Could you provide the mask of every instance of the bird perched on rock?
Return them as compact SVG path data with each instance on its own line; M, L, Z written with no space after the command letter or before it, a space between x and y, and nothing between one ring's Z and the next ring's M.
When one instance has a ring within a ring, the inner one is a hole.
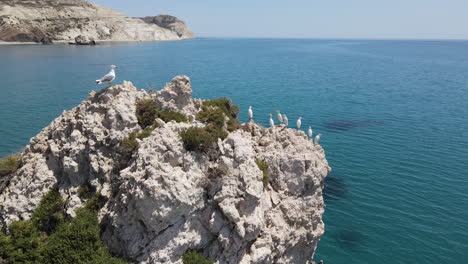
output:
M192 122L192 124L202 124L202 122L198 120L197 121L195 115L192 114L191 116Z
M312 138L313 132L312 128L310 127L312 126L309 126L308 131L308 137L311 138Z
M98 80L96 80L96 84L109 83L110 86L112 83L115 79L116 78L115 69L119 67L115 66L116 65L110 65L111 69L109 73L108 73L100 79Z
M300 130L301 126L302 121L301 123L302 117L299 117L296 123L297 127L298 130L299 128Z
M315 140L314 144L318 144L320 140L321 136L321 134L319 134L315 137Z
M283 121L286 127L288 127L288 119L286 115L287 114L283 114L282 118L283 116Z
M276 110L277 114L277 118L280 124L284 123L283 122L283 119L281 114L280 111L281 110Z
M274 127L274 123L271 112L269 115L270 117L269 124L270 122L270 127Z
M249 120L252 120L253 118L253 113L252 106L249 106L248 112Z

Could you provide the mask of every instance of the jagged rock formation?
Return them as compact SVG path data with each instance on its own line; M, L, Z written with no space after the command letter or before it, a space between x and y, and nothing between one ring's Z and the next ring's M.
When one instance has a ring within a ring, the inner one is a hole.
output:
M181 255L190 250L199 250L207 257L220 263L306 263L312 256L325 227L321 219L324 209L322 194L324 179L330 170L321 146L312 144L303 132L281 126L265 128L251 122L242 125L224 140L218 140L217 152L208 154L185 150L179 133L198 124L157 121L160 125L150 136L138 141L138 147L130 157L124 158L118 151L120 143L131 131L140 130L135 113L136 101L152 97L165 109L171 109L190 115L201 110L202 100L191 98L192 91L188 77L178 76L162 90L155 93L137 90L129 81L92 94L76 108L65 112L39 133L22 152L22 167L8 178L0 191L0 225L4 228L14 220L28 218L41 199L51 188L57 187L67 201L67 213L73 216L76 209L84 203L79 196L79 188L87 183L109 199L99 214L103 228L102 239L111 251L137 263L181 263ZM264 186L262 173L256 163L257 159L267 162L269 179Z
M174 40L193 38L193 35L183 22L177 22L177 26L173 29L169 27L165 28L154 24L149 24L139 19L129 17L109 8L102 7L92 3L80 0L0 0L0 41L38 42L49 39L55 41L62 41L66 42L73 41L77 36L82 35L100 41L141 41Z
M150 24L155 24L163 28L165 28L175 32L180 36L188 36L191 38L195 37L191 31L190 31L183 21L180 20L176 17L168 15L160 15L158 16L148 16L141 19L144 21Z

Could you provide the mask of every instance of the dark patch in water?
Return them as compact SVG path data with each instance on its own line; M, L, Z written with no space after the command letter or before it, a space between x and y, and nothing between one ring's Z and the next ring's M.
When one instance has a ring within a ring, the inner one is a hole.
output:
M347 248L351 247L355 247L361 245L364 239L365 241L365 236L362 232L349 230L341 230L334 235L334 238L339 246L342 247L347 247Z
M385 122L382 121L370 120L331 120L325 122L325 128L328 130L332 130L345 131L353 129L358 127L367 126L381 125Z
M344 179L336 176L332 171L325 179L323 195L325 200L325 202L332 200L337 200L345 198L348 192L346 184Z

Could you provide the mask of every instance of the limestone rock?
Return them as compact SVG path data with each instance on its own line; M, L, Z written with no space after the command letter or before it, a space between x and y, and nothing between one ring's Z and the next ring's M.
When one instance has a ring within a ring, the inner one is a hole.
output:
M190 31L184 22L176 17L168 15L160 15L156 16L148 16L141 19L144 21L150 24L155 24L163 28L169 29L170 30L176 32L179 37L186 36L190 38L193 38L194 36L193 32Z
M78 196L79 186L90 184L109 200L99 214L103 228L102 239L111 251L137 263L181 263L181 256L189 250L199 250L207 257L221 264L254 263L305 263L311 260L320 237L324 231L322 216L324 209L322 194L324 179L330 170L321 147L312 143L303 132L281 126L266 128L251 122L242 125L240 129L230 133L226 139L218 141L218 157L185 150L179 132L197 124L158 121L161 125L148 137L138 141L138 148L125 160L119 153L119 143L132 132L140 130L135 113L135 104L139 99L154 98L163 108L193 114L200 110L200 100L191 98L192 91L189 78L185 76L177 76L161 90L155 93L138 90L129 82L107 88L97 93L93 92L78 106L64 113L32 139L21 155L24 165L10 177L4 189L0 191L0 226L5 227L16 219L28 219L42 197L55 185L68 201L67 211L71 216L84 201ZM268 184L264 186L262 173L256 163L258 159L268 163Z
M94 39L87 36L82 35L78 35L80 36L75 37L75 42L70 43L70 44L81 45L96 45L96 43Z
M109 8L102 7L87 1L76 0L0 0L0 41L40 42L46 37L54 41L71 42L79 35L83 35L98 41L143 41L176 40L193 38L193 34L182 21L177 20L170 26L162 27L154 23L146 23L140 19L127 16Z

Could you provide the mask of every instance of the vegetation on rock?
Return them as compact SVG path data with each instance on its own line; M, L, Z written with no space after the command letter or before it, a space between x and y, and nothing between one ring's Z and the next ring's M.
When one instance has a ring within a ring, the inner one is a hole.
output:
M66 202L62 199L58 191L52 190L42 198L41 202L35 211L32 215L30 220L13 222L9 227L10 234L7 235L0 231L0 263L26 263L69 264L76 263L80 264L91 263L110 263L121 264L125 263L124 261L113 257L103 245L100 239L100 231L98 219L98 212L105 202L102 197L96 195L88 201L84 207L77 210L75 219L66 219L65 214L65 206Z
M202 109L195 118L207 124L204 128L199 128L197 127L189 129L180 133L186 150L193 151L197 151L208 152L211 147L217 142L218 138L225 139L228 135L227 131L232 132L240 126L240 123L237 118L239 112L239 108L226 98L221 98L217 99L209 100L203 102Z
M268 168L269 166L267 162L262 160L256 160L256 163L259 169L262 171L263 177L262 179L264 187L267 187L269 182Z
M194 251L187 251L182 257L183 264L213 264L214 262L210 260L205 258L201 253Z
M121 147L125 150L123 151L131 152L136 149L137 145L137 141L136 140L137 138L141 140L145 138L150 136L152 131L160 126L159 125L159 124L155 122L155 123L138 133L134 131L135 132L131 132L121 143Z
M157 104L154 100L150 99L145 99L137 102L136 107L136 114L138 122L138 123L143 129L149 126L153 125L157 116L159 109Z
M18 155L14 154L1 159L0 160L0 177L8 175L14 172L20 168L21 164L21 157Z
M175 121L179 123L188 121L188 118L183 114L175 111L169 110L162 110L158 112L157 116L165 122Z

